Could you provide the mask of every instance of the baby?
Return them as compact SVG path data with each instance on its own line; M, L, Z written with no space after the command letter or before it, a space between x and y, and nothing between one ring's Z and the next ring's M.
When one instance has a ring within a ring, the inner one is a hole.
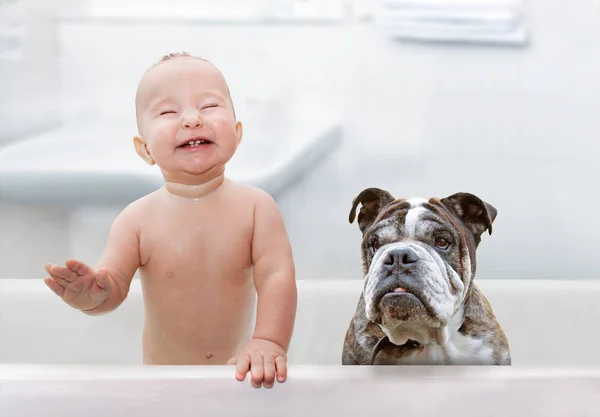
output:
M225 165L233 156L242 138L242 125L236 118L227 83L218 69L207 60L184 53L167 55L142 76L135 97L138 134L133 140L138 155L149 164L159 166L165 181L164 186L130 204L117 217L111 227L104 252L95 268L76 260L68 260L64 266L46 264L46 285L70 306L89 315L101 315L115 310L127 296L133 276L139 268L145 308L143 335L143 364L187 365L222 364L236 365L236 378L242 382L250 371L252 386L272 388L275 378L284 383L287 372L287 351L291 338L296 314L297 296L293 258L285 227L275 202L266 192L250 186L236 183L225 177ZM253 318L255 291L257 295L256 322L252 333Z

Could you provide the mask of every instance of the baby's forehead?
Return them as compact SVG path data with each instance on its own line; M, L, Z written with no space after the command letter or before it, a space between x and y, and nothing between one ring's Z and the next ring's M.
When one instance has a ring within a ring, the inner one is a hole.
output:
M211 82L226 82L222 74L215 65L208 61L192 57L179 57L155 64L146 71L140 80L140 84L156 82L162 83L167 80L176 80L181 77L191 76Z
M169 84L190 78L195 78L213 86L221 86L227 91L227 84L222 74L215 65L208 61L199 58L191 57L178 57L156 64L147 70L142 76L138 84L137 96L146 97L151 94L162 88L168 88Z
M166 60L152 66L143 74L138 85L135 99L136 115L139 111L148 110L152 103L164 96L172 95L172 89L190 91L190 82L204 91L209 89L212 94L223 95L226 100L231 101L231 96L227 82L219 69L211 62L201 58L183 56Z

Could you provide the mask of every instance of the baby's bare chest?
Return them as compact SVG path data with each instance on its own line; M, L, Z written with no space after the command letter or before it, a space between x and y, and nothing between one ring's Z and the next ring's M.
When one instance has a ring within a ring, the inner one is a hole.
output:
M174 209L168 216L152 219L145 223L140 235L140 252L142 263L146 264L146 270L154 276L161 275L169 275L226 274L230 275L232 271L241 271L250 267L252 263L251 255L252 251L253 219L251 211L233 207L207 210L195 210L191 209L185 210Z

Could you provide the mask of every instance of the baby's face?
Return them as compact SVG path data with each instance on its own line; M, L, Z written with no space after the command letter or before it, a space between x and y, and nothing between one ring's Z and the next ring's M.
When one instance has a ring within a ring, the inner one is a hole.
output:
M160 168L169 181L193 181L194 176L201 175L224 166L234 154L241 139L241 125L236 122L226 83L221 74L211 63L193 58L177 58L162 63L152 68L145 74L140 82L136 102L139 136L135 147L144 147L151 158Z

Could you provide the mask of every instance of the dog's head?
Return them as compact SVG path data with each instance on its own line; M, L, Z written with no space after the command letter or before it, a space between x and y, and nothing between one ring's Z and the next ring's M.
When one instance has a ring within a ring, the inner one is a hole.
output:
M362 243L362 263L365 280L364 295L367 318L381 326L391 339L396 328L422 326L437 328L447 325L464 301L476 272L476 250L485 231L492 233L492 225L497 213L494 207L469 193L457 193L445 198L417 199L396 199L389 192L376 188L364 189L354 200L349 217L350 224L354 221L359 203L358 224L363 236Z

